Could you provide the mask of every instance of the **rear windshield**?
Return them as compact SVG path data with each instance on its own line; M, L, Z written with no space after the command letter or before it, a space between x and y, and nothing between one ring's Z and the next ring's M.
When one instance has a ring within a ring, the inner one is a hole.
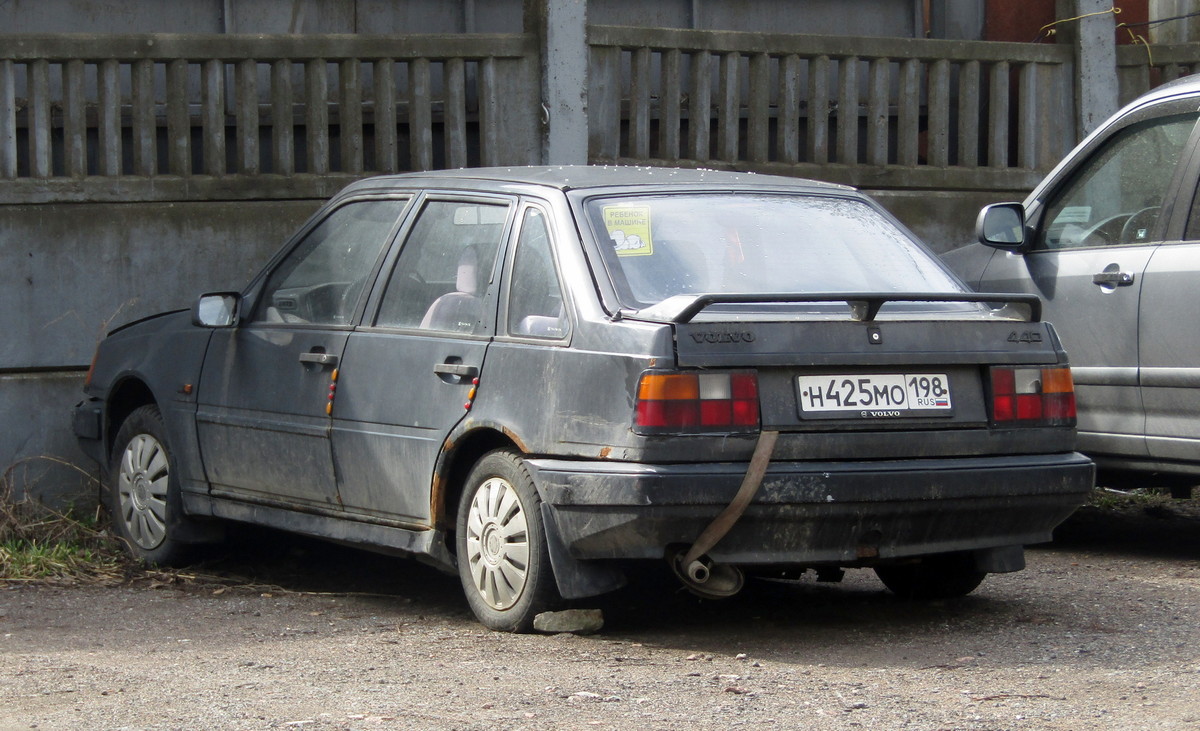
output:
M936 261L930 253L866 203L854 199L809 195L742 193L693 193L593 198L586 202L586 212L609 272L623 304L641 309L673 296L706 293L729 294L874 292L963 292L963 288Z

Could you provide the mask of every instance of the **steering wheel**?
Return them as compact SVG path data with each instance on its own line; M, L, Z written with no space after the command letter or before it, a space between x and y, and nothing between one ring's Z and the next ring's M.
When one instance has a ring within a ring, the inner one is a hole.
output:
M1139 231L1145 231L1147 235L1157 219L1161 206L1150 206L1141 209L1129 216L1123 225L1119 236L1118 243L1124 244L1137 243L1146 239L1144 235L1140 239L1137 235Z

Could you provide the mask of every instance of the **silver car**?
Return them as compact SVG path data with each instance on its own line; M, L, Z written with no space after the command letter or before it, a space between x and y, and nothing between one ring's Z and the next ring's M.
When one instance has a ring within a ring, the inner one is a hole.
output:
M1079 447L1115 478L1127 472L1143 481L1150 472L1180 495L1190 494L1192 484L1200 481L1200 338L1192 328L1200 314L1200 207L1195 200L1200 170L1200 77L1189 77L1161 87L1134 101L1104 123L1064 159L1023 202L985 207L978 220L979 243L949 252L942 259L977 290L1034 293L1043 300L1047 318L1057 325L1071 359L1077 389Z
M352 185L323 207L244 290L202 295L193 308L126 325L102 340L74 424L80 443L107 470L103 497L133 554L150 561L179 562L194 543L219 539L223 520L257 523L420 559L459 574L471 609L488 628L524 631L547 609L618 588L630 561L667 561L690 590L709 598L735 594L747 573L794 576L805 569L834 581L845 567L872 568L891 590L916 597L952 597L972 591L988 573L1020 570L1024 545L1041 541L1082 502L1092 483L1092 463L1074 450L1074 396L1070 369L1053 327L1041 320L1036 296L973 294L876 204L850 188L768 176L662 169L566 167L450 171L369 179Z

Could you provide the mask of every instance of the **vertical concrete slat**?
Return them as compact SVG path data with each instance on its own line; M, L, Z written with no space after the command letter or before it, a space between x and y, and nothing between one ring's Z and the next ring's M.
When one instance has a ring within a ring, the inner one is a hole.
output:
M52 176L52 156L50 118L49 62L43 59L37 59L30 64L28 123L30 162L30 176L37 178L47 178Z
M887 165L889 153L888 144L890 121L889 101L891 60L885 58L877 58L870 61L868 83L868 105L867 148L868 164L882 166Z
M240 173L254 175L260 173L259 126L258 62L252 59L243 59L237 63L236 100L236 113L238 156Z
M718 159L725 162L736 162L738 158L741 119L740 98L740 65L741 55L737 52L729 52L722 55L720 63L718 94Z
M949 115L950 93L950 61L940 58L932 64L930 71L928 106L928 164L938 167L946 167L949 163Z
M286 175L294 175L296 159L294 129L292 62L289 58L273 61L271 73L271 101L272 171L277 174Z
M829 117L830 113L829 84L830 60L828 56L822 55L810 60L809 65L809 88L807 134L808 150L808 161L817 164L827 164L829 160Z
M659 103L659 158L672 162L677 162L680 156L680 130L682 97L681 84L681 51L673 47L662 54L661 61L662 91Z
M131 69L133 164L135 174L142 176L154 176L157 171L157 159L156 139L157 129L155 109L156 105L154 90L154 61L147 59L140 59L133 62Z
M358 58L342 59L339 63L339 127L341 162L341 171L357 174L364 170L363 160L364 146L362 117L361 62Z
M430 170L433 166L432 143L432 107L430 74L431 64L427 58L418 58L409 63L409 122L411 169L418 171Z
M793 164L799 162L800 156L799 142L800 138L800 73L801 61L798 55L790 54L781 59L780 65L779 117L777 140L777 154L782 162Z
M166 79L167 133L168 147L167 145L168 167L170 174L180 176L190 176L192 172L191 147L191 123L188 106L188 61L184 59L174 59L168 63Z
M970 61L962 65L959 72L958 131L958 165L971 168L979 167L979 130L981 97L980 90L980 65L978 61Z
M329 148L329 121L327 64L324 59L318 58L306 62L305 80L306 90L305 96L306 122L305 137L307 152L307 171L311 174L325 174L330 171Z
M15 64L10 60L3 58L0 62L0 178L15 178L17 174L17 136L15 90Z
M397 171L397 134L396 111L395 64L393 59L377 59L374 64L374 90L375 96L374 119L375 149L375 167L379 172L391 173Z
M481 159L484 166L496 165L501 158L498 110L497 85L497 65L495 57L488 57L482 61L480 72L479 117L481 153Z
M87 133L85 111L84 78L84 61L80 59L71 59L64 64L63 114L64 174L70 177L84 177L87 173L86 148Z
M592 66L589 71L588 121L589 131L588 140L589 160L607 162L616 160L620 154L621 103L620 70L621 48L610 47L591 47Z
M755 53L749 60L749 87L747 155L750 161L760 163L768 162L770 153L770 103L771 99L770 78L770 56L765 53Z
M921 62L916 59L907 59L900 65L899 76L898 122L897 129L897 164L907 167L914 167L919 163L920 148L919 143L920 131L919 127L921 94L920 82L921 76Z
M859 57L851 56L839 59L838 70L837 147L837 163L852 165L858 163L859 115Z
M98 71L98 93L99 107L98 112L99 174L106 176L120 176L122 171L121 134L121 96L119 82L119 62L114 59L106 59L100 63Z
M641 47L632 52L630 74L629 115L629 154L636 159L644 160L649 158L650 140L651 62L652 56L650 47Z
M1009 84L1010 69L1008 61L1000 61L992 66L990 76L988 126L988 166L994 168L1009 168Z
M1018 82L1018 117L1017 144L1018 148L1017 161L1018 167L1026 169L1035 169L1037 164L1037 125L1038 121L1036 103L1037 98L1036 65L1032 63L1023 63L1019 69Z
M690 95L688 109L689 118L688 129L688 154L691 159L702 162L711 159L711 149L711 54L706 51L699 51L691 55L690 86Z
M208 59L203 64L201 78L201 111L203 168L205 174L218 176L226 173L225 92L225 63L219 59Z
M465 61L461 58L449 58L444 64L444 85L445 89L444 122L445 150L447 165L451 168L460 168L468 165L467 142L467 119L465 78Z

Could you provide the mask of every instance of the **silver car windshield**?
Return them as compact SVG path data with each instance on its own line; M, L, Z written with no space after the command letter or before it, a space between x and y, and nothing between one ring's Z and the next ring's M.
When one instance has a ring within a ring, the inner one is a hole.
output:
M673 194L592 198L585 209L622 303L640 310L674 296L698 294L830 293L851 292L963 292L962 286L937 263L931 254L869 205L854 199L830 196L727 192L710 194Z

